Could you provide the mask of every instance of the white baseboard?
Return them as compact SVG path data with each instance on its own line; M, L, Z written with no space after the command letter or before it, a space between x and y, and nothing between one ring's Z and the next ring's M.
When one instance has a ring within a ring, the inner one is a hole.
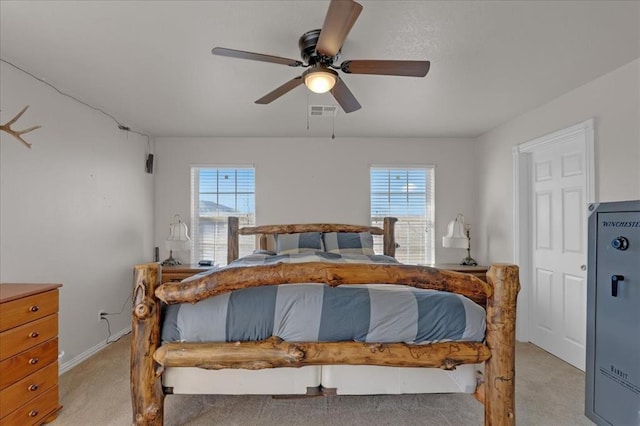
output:
M88 350L69 360L60 365L59 370L59 374L63 374L79 364L102 350L108 346L108 343L105 341L101 341L101 342L88 349ZM119 339L123 336L131 332L132 328L128 327L110 336L110 342L113 342Z

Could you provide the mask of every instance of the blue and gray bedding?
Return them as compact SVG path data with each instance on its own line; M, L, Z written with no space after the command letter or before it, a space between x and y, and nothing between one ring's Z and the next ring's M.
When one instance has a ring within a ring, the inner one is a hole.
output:
M324 342L335 341L427 343L442 341L483 341L485 332L485 310L462 295L397 285L369 284L332 287L326 285L300 283L242 289L220 295L192 304L176 304L167 306L162 332L162 342L216 342L255 341L277 336L286 341L298 342L319 341ZM278 263L294 263L318 261L340 263L398 263L395 259L382 255L340 254L317 251L280 255L257 253L233 262L225 268Z

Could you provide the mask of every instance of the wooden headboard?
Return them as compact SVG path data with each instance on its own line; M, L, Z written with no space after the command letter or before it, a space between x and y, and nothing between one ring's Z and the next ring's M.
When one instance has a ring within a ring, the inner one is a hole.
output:
M383 253L388 256L395 257L396 244L395 239L394 229L397 218L393 217L384 217L383 228L368 226L341 224L322 224L318 223L306 224L270 225L239 228L239 217L228 217L228 251L227 262L229 263L238 258L239 254L239 235L260 235L259 241L259 248L263 249L267 249L267 235L309 232L369 232L373 235L383 235Z

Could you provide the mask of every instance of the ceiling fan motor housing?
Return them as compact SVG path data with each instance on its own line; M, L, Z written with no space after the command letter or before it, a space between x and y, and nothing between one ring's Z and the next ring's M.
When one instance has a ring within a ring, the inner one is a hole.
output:
M339 50L335 56L326 56L322 55L316 51L316 48L321 29L316 29L307 32L302 35L299 40L299 47L301 52L301 56L304 62L311 66L317 64L321 64L327 66L331 66L335 62L339 60L341 51Z

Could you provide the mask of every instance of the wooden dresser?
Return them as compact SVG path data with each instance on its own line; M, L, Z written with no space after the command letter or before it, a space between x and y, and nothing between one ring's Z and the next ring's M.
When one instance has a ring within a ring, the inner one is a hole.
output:
M216 267L214 266L185 265L179 265L177 266L163 266L161 276L161 283L170 282L178 282L193 275L203 272Z
M54 420L60 408L58 394L58 326L59 288L62 284L0 284L0 426L27 425L38 425Z

